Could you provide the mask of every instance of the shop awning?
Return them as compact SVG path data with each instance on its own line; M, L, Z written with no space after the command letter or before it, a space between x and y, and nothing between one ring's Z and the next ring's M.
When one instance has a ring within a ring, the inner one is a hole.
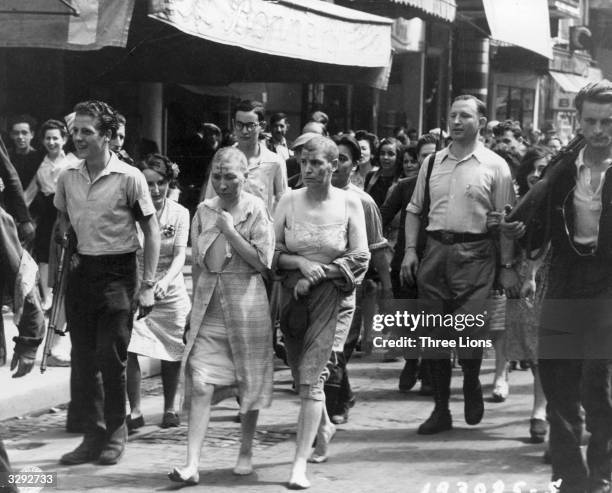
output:
M518 46L537 53L549 59L553 59L552 42L550 35L549 9L547 0L483 0L484 9L491 33L491 38Z
M599 70L590 71L588 76L584 77L576 74L565 73L551 70L549 73L562 90L569 93L576 93L586 85L591 82L595 82L601 80L602 76Z
M440 17L449 22L454 22L457 8L455 0L390 0L393 2L399 4L415 7L420 9L429 14Z
M273 2L261 0L238 1L216 0L149 0L149 17L168 24L192 36L261 53L322 63L358 67L386 67L389 63L391 48L391 20L317 0L280 0Z
M68 1L54 0L1 0L0 5L0 47L28 47L62 49L79 51L99 49L106 46L125 47L127 42L129 28L134 7L135 0L72 0Z

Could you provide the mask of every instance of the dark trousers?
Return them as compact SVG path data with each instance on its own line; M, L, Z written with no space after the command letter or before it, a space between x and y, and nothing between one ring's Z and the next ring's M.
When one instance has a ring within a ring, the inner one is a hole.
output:
M550 425L550 450L554 480L562 479L562 492L582 492L609 483L612 478L612 364L612 343L609 338L612 331L611 305L612 291L612 270L611 261L594 257L581 257L570 251L560 251L553 256L546 299L543 304L539 335L539 367L543 387L547 400L547 412ZM587 430L591 433L585 465L580 449L583 420L583 408Z
M109 436L124 425L126 414L126 379L127 351L132 327L137 274L135 253L130 254L93 257L80 255L81 263L70 275L66 295L66 315L72 343L71 359L72 371L78 374L78 390L81 395L80 401L84 418L85 437L98 438L105 433Z
M417 275L417 287L419 300L431 305L429 312L445 314L484 314L487 304L487 300L494 281L495 273L495 247L493 242L487 239L474 242L460 243L447 245L428 237L425 251ZM423 348L422 357L429 360L436 408L447 409L450 396L451 370L451 349ZM464 393L480 385L479 376L483 352L482 348L465 348L456 350L464 375ZM486 331L486 327L478 329L474 327L458 331L453 327L424 328L422 334L437 339L456 339L461 336L482 336Z
M355 301L355 308L347 338L344 344L343 350L332 355L330 369L330 375L325 385L326 403L327 410L330 416L344 413L347 408L354 397L351 387L347 367L347 365L358 342L361 331L361 301L363 296L374 296L375 291L364 293L363 288L364 285L359 285L356 290Z

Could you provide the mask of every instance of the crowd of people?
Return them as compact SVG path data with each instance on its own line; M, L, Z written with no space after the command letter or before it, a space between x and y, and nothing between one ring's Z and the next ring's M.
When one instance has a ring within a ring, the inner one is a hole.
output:
M496 363L491 400L501 402L509 398L509 368L531 368L534 380L529 432L533 444L549 440L547 454L563 493L600 493L612 490L612 355L608 294L612 289L612 250L608 170L612 161L612 83L606 80L585 86L575 98L583 145L563 152L558 137L526 135L516 121L487 122L486 104L472 95L457 96L449 109L448 132L438 128L420 136L401 128L382 138L365 129L329 135L327 114L316 111L295 141L287 141L288 118L283 112L271 115L268 128L263 104L244 100L235 107L231 136L212 123L203 123L196 134L163 156L154 149L133 160L123 148L127 120L100 100L80 102L64 121L48 119L37 133L45 153L34 150L35 121L23 115L10 122L11 149L6 154L1 145L3 248L12 252L10 275L0 277L12 283L37 261L40 285L13 302L20 330L13 365L19 377L31 370L44 323L43 314L56 293L50 291L59 243L70 233L77 239L66 288L65 316L72 347L70 357L50 363L71 365L71 401L68 427L85 435L80 446L60 457L61 464L116 464L123 456L128 434L146 423L140 407L140 355L160 359L163 388L163 428L180 425L176 401L182 374L188 425L186 460L167 475L172 482L198 484L200 455L213 404L231 396L239 402L242 439L234 474L253 473L253 440L260 410L271 405L274 351L288 362L300 402L295 453L288 481L289 489L308 489L307 463L326 461L336 426L346 423L356 399L349 380L351 355L359 345L366 354L372 351L372 326L375 316L399 307L426 307L427 313L468 317L488 312L486 323L460 329L446 324L419 328L417 334L433 341L493 339ZM464 420L474 426L483 419L484 401L480 375L483 345L450 349L448 344L432 344L384 354L386 359L405 358L397 390L409 393L420 379L420 394L433 396L432 414L416 430L423 435L441 434L454 426L448 403L454 357L463 372ZM535 215L506 220L510 210L533 197L543 175L546 199L535 204ZM193 293L190 299L182 275L190 244ZM591 434L586 462L579 453L584 417ZM0 464L8 471L7 455L0 449ZM386 338L405 335L392 329ZM401 304L401 300L417 300L420 304Z

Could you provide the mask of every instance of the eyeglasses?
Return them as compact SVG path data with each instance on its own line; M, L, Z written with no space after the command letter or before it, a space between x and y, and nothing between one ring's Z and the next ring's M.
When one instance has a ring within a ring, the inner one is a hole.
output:
M235 120L234 123L236 130L241 131L245 128L248 132L252 132L259 126L259 122L247 122L247 123Z

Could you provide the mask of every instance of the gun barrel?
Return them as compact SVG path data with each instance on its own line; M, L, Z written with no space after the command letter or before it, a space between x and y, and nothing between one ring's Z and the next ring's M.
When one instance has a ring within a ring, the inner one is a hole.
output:
M46 335L44 348L40 366L41 373L46 372L47 362L47 358L50 356L52 343L56 333L63 335L63 331L57 330L58 321L64 301L65 295L68 260L70 253L69 235L65 234L63 239L58 262L57 273L54 284L54 293Z

